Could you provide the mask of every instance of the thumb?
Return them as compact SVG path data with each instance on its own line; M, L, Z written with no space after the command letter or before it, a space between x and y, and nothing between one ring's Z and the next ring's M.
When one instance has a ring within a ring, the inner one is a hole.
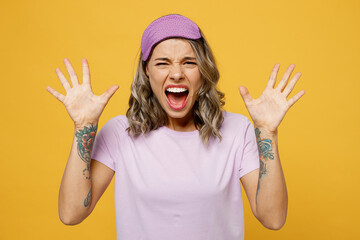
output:
M245 103L245 104L253 100L253 99L250 95L248 89L244 86L240 86L239 89L240 94L242 97Z
M106 99L106 102L108 102L111 97L112 97L119 87L118 85L113 85L105 91L101 96L102 97Z

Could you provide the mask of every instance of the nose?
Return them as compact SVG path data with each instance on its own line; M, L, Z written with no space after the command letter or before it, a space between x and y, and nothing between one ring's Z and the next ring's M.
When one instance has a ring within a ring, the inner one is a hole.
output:
M183 79L184 77L183 70L180 65L181 64L175 64L171 67L170 72L170 79L175 80L173 81L178 81Z

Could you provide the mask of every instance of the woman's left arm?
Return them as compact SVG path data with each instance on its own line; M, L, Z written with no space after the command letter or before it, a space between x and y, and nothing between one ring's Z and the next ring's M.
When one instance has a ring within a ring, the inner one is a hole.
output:
M240 179L249 200L251 208L256 218L266 227L270 229L277 230L281 228L284 224L286 219L288 202L286 184L279 157L278 150L278 127L290 107L305 94L304 89L288 100L287 99L301 75L301 73L296 73L288 84L288 80L296 65L291 64L285 73L282 79L275 89L276 79L280 64L275 64L266 87L261 96L254 100L250 95L246 87L240 85L239 90L248 111L254 123L255 132L259 153L260 168L247 174Z

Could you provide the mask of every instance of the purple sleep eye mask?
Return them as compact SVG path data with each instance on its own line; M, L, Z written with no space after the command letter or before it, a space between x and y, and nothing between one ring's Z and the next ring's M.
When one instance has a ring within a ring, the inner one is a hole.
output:
M198 27L194 22L187 18L181 15L175 14L171 14L159 18L153 21L145 30L142 36L141 45L142 55L143 53L142 60L146 61L148 58L154 45L165 39L173 37L180 37L190 39L197 39L201 38L200 31Z

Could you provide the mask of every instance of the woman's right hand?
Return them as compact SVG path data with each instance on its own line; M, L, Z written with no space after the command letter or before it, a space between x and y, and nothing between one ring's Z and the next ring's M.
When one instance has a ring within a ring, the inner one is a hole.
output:
M76 128L80 128L88 124L92 124L94 125L98 123L100 116L109 100L120 86L114 85L109 88L106 92L99 96L94 95L92 91L90 80L90 75L88 63L86 59L82 59L83 81L80 85L76 74L69 60L65 57L64 63L69 74L72 84L72 88L67 80L59 68L56 68L56 73L62 84L66 92L66 96L59 93L52 88L47 86L47 91L49 92L61 102L65 105L66 109L74 123Z

